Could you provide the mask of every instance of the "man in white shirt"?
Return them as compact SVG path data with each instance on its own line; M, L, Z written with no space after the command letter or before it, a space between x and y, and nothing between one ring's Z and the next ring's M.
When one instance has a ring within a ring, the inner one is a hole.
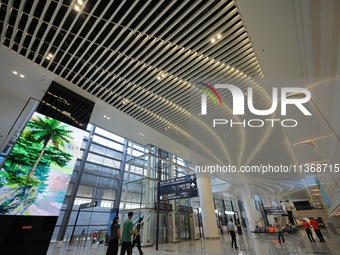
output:
M232 218L230 218L230 220L227 225L227 229L231 236L231 246L234 247L235 245L235 249L239 249L238 248L236 241L236 235L235 230L236 226L233 222Z

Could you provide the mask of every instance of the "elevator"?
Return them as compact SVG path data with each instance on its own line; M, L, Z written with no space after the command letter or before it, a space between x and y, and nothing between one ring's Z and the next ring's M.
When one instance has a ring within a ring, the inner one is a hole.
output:
M169 222L168 217L169 219L169 213L161 212L159 214L159 221L158 236L158 240L159 244L164 244L169 242ZM157 230L156 218L155 216L154 230L155 236L157 232Z

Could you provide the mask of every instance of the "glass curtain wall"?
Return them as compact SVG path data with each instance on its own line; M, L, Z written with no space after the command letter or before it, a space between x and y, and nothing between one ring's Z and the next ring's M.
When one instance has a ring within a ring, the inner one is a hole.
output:
M128 211L134 211L133 221L137 222L140 217L144 218L141 234L143 245L151 245L155 242L156 230L156 217L157 185L158 181L179 177L193 173L189 168L188 162L177 156L151 145L145 146L139 145L93 125L88 125L81 149L77 158L77 162L69 185L52 239L57 241L68 240L75 226L74 236L84 234L91 236L95 232L105 233L108 228L110 213L112 208L118 208L122 224L127 217ZM193 206L200 203L198 198L189 198L161 202L165 205L161 211L159 231L159 243L166 242L174 242L191 237L195 238L199 237L198 230L190 233L189 224L195 226L196 222L190 222L190 217L194 218ZM98 206L79 210L79 205L96 201ZM185 212L181 211L178 207L185 208ZM77 224L75 221L78 214Z
M122 167L122 162L125 156L125 152L124 148L126 143L125 139L93 125L88 125L87 133L83 140L82 148L78 156L77 162L67 191L54 233L52 240L65 240L71 235L80 204L97 201L97 207L80 209L74 235L84 234L90 234L94 231L106 231L111 208L115 207L115 201L119 201L119 195L121 189Z

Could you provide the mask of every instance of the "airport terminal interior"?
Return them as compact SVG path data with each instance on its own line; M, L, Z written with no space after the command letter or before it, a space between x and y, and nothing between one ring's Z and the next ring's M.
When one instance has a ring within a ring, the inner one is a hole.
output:
M0 254L57 255L106 254L113 218L119 215L122 231L129 212L133 212L133 226L142 217L140 237L143 254L204 254L208 255L221 254L274 255L279 254L340 254L340 101L337 97L340 93L340 2L336 0L208 0L91 1L87 0L46 0L22 1L0 0L0 192ZM236 245L232 244L232 235L228 226L231 220L234 224L232 232L236 233ZM134 246L132 254L141 254Z

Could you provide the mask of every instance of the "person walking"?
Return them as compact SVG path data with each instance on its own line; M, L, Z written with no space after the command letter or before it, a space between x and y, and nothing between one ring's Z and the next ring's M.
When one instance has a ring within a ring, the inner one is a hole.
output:
M143 218L139 218L138 222L136 226L135 231L136 231L133 238L132 251L136 244L137 244L138 252L139 250L139 255L140 255L144 254L141 248L140 233L141 225L141 221L142 223Z
M305 227L305 230L310 241L312 242L316 242L313 237L311 230L311 225L305 220L303 220L302 224L301 224L304 229Z
M274 217L275 225L276 229L277 227L278 239L278 240L281 245L281 240L282 238L282 243L286 243L285 242L284 236L282 228L281 218Z
M118 217L114 217L112 224L110 228L110 234L108 248L106 254L107 255L117 255L118 253L118 239L122 240L121 239L120 231L119 218L119 217L117 216Z
M319 228L318 222L314 219L315 218L310 217L310 224L314 230L315 233L318 237L320 242L325 242L324 238Z
M230 220L227 225L227 231L230 233L231 237L231 246L234 247L235 245L235 249L239 249L238 248L236 240L236 235L235 230L236 226L233 222L233 220L231 217Z
M132 236L135 232L135 230L133 230L133 224L132 220L133 216L133 212L131 210L128 214L128 218L124 223L122 235L122 242L121 251L120 255L124 255L126 250L128 255L132 255L131 238Z

